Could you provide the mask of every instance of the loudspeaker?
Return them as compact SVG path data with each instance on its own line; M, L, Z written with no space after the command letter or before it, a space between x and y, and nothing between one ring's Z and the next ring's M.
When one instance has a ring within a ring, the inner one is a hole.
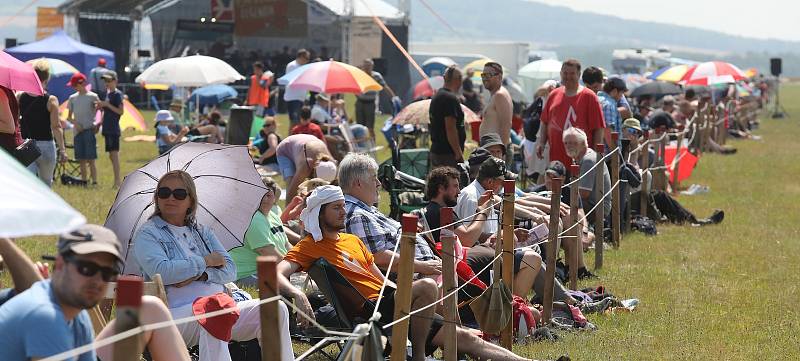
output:
M771 58L770 60L771 74L774 76L779 76L782 72L782 58Z
M5 48L9 48L14 47L18 45L17 40L17 38L5 38Z
M144 57L148 58L151 57L151 53L150 50L137 49L137 56L140 57Z
M385 76L388 71L388 63L386 58L373 58L374 65L373 70L374 68L374 71L378 72Z
M250 130L252 125L254 108L252 107L233 107L230 112L230 116L227 124L225 136L225 143L233 145L245 145L249 143Z

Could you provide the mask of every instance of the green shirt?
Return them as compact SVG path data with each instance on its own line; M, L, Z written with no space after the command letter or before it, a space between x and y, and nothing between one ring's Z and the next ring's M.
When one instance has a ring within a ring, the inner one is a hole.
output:
M266 217L259 209L253 216L250 224L245 234L243 246L232 249L229 253L233 259L237 269L237 279L241 279L256 274L256 259L259 254L254 250L267 246L273 246L281 256L285 256L288 251L288 240L279 217L276 213L270 212Z

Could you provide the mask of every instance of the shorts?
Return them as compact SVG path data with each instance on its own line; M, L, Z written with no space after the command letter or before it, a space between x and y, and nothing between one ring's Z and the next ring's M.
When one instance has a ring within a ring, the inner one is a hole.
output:
M95 134L93 129L86 129L74 135L74 152L76 160L93 160L97 159L96 140Z
M17 294L14 288L6 288L4 289L0 289L0 306L1 306L12 298Z
M367 101L357 100L355 106L356 116L356 120L357 124L361 124L371 130L374 128L375 120L375 113L376 107L374 101Z
M294 176L296 172L296 167L293 160L287 157L278 155L277 158L279 170L283 177L287 179Z
M486 244L480 244L469 249L465 261L475 273L477 273L492 263L495 256L495 252L494 248ZM524 251L519 250L514 252L514 274L518 273L521 265L522 259L524 255ZM491 282L491 277L490 272L492 268L490 265L485 271L478 274L478 278L486 284L489 285Z
M382 324L387 324L394 321L394 317L395 301L394 302L395 291L387 288L384 292L378 311L381 313L381 317L379 321ZM433 339L442 327L444 322L443 317L435 313L432 321L431 328L426 339L426 355L432 355L438 347L433 345Z
M119 151L120 149L120 136L118 135L104 135L105 143L105 152Z

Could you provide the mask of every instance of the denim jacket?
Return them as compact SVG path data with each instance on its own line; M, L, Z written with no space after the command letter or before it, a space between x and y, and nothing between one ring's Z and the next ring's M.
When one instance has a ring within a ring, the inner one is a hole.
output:
M165 285L174 284L202 274L206 272L208 276L208 282L223 284L234 281L236 276L236 268L232 259L209 227L197 224L189 226L191 230L197 253L187 254L179 244L166 223L160 216L154 216L142 225L134 238L133 246L135 259L143 274L149 277L155 274L160 274ZM225 266L220 268L207 267L203 257L215 251L223 255L225 259Z

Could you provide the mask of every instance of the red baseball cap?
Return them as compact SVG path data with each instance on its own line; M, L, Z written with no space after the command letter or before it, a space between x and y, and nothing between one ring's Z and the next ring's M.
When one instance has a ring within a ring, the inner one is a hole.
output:
M228 295L224 293L218 293L213 295L197 298L193 303L192 309L194 316L224 309L231 309L231 312L213 317L199 319L198 322L207 332L216 338L226 342L230 342L232 335L232 328L240 316L240 312L234 300Z
M67 84L68 87L73 87L78 84L83 83L86 81L86 76L83 74L79 72L73 74L70 80Z
M105 66L106 64L106 59L101 57L98 61L98 65Z

